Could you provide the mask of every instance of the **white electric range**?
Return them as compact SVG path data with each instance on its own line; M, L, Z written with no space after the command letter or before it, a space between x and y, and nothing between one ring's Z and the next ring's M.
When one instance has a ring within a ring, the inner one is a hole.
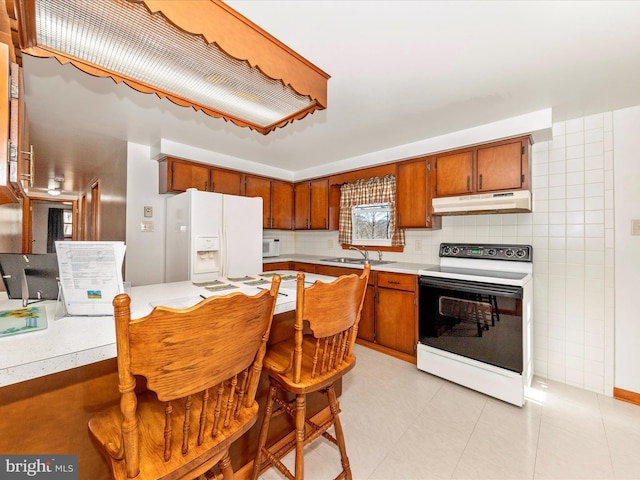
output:
M525 389L530 385L532 373L532 270L533 250L530 245L514 245L443 243L440 247L440 266L419 271L419 342L417 346L417 365L419 369L519 406L525 404Z

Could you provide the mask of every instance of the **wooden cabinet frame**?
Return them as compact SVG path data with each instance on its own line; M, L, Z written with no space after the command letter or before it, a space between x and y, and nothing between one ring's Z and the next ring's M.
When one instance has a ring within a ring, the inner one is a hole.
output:
M526 190L530 188L531 167L530 154L531 136L522 136L495 142L483 144L447 152L443 152L433 156L434 184L434 197L441 197L496 192L508 190Z
M264 202L263 225L264 229L299 230L339 230L340 187L343 183L390 174L396 174L397 196L396 214L399 228L415 228L440 229L442 224L441 216L432 214L432 199L437 197L506 190L528 189L530 185L530 136L522 136L500 141L482 144L432 155L418 157L294 183L171 157L165 157L160 160L160 193L178 193L193 185L188 182L175 189L175 172L172 167L173 163L195 169L187 174L200 180L199 189L230 194L262 197ZM381 250L401 251L402 247L380 247Z

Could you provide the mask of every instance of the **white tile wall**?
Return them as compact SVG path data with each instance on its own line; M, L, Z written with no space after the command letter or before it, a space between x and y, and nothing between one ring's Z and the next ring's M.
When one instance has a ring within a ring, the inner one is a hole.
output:
M406 232L406 244L404 253L384 253L385 259L426 264L438 263L438 246L443 241L532 244L534 248L534 366L536 375L611 396L613 388L613 325L614 317L613 270L614 264L613 201L613 117L610 112L553 124L553 140L534 144L532 148L532 177L533 213L444 217L442 230L410 230ZM280 237L282 253L304 253L334 256L343 254L337 240L337 232L274 232Z

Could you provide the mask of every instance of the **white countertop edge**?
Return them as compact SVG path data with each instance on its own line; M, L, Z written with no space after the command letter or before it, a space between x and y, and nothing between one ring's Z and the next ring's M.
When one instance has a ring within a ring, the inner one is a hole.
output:
M113 316L65 316L55 320L58 304L54 301L41 302L47 308L47 329L0 338L0 387L9 385L55 373L115 357L117 352L115 340L115 327ZM131 293L131 318L139 318L148 314L152 309L151 303L166 302L173 300L186 300L194 304L201 300L200 296L222 295L235 292L242 292L248 294L260 292L258 288L244 285L237 289L218 292L211 292L195 286L189 281L133 287ZM296 298L295 279L281 282L275 314L295 310ZM21 300L8 300L5 292L0 292L0 311L23 307ZM320 275L308 274L307 278L311 281L319 280L330 281L335 277ZM283 275L296 275L294 271L277 271Z
M116 347L115 343L106 345L88 350L41 360L0 370L0 387L6 386L41 377L78 367L117 357L116 356Z
M346 264L338 262L331 262L322 259L335 257L337 255L284 254L277 257L269 257L263 258L263 264L292 261L333 266L356 269L362 269L365 267L361 264ZM401 273L418 275L419 271L435 266L432 264L421 264L391 261L392 263L377 265L371 264L371 271L383 271L397 273ZM345 253L344 255L340 255L340 257L357 258L356 256Z

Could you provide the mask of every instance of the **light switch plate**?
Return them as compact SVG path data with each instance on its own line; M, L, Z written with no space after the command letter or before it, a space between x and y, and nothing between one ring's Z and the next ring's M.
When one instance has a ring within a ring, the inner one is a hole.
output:
M144 206L144 217L145 217L149 218L153 216L153 207L151 206Z
M632 219L631 222L631 235L638 236L640 235L640 219Z

